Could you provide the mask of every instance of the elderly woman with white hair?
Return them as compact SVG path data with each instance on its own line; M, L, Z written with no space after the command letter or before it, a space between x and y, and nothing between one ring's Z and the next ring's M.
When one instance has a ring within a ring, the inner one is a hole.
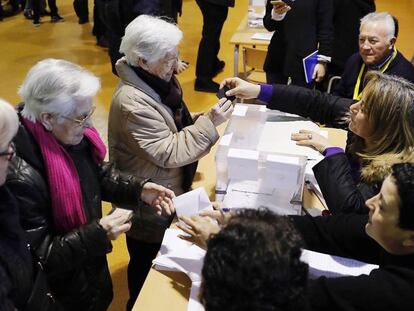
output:
M140 180L144 180L147 176L151 176L153 180L173 190L178 195L190 189L197 166L197 161L208 153L219 137L216 127L229 118L233 110L231 102L223 98L206 113L191 115L183 100L182 89L174 74L177 68L179 54L178 47L183 35L177 26L159 18L142 14L127 26L119 51L126 55L117 62L116 69L121 80L114 94L109 115L109 144L110 160L119 169L127 171ZM127 234L127 243L130 255L128 271L130 298L127 309L131 309L150 268L152 259L156 256L165 230L171 223L173 217L164 217L163 221L153 221L153 216L142 209L141 214L136 214L131 231Z
M14 155L14 147L12 140L18 129L18 120L16 112L11 105L0 99L0 281L0 310L9 310L22 309L29 298L32 286L32 265L30 253L26 246L24 238L24 232L20 225L19 221L18 208L17 203L9 189L4 184L6 180L8 165Z
M153 209L157 214L174 212L171 199L175 195L172 191L147 180L139 181L131 176L122 174L103 161L107 150L98 133L92 126L91 117L94 110L93 97L100 88L99 79L79 66L65 60L47 59L39 62L31 68L19 91L24 103L18 107L20 126L14 141L16 148L16 155L10 165L7 185L19 201L21 223L34 250L43 262L53 294L66 310L77 310L100 311L106 310L112 299L112 286L106 256L112 249L110 241L115 239L130 228L130 211L118 211L102 217L101 200L127 204L137 209Z

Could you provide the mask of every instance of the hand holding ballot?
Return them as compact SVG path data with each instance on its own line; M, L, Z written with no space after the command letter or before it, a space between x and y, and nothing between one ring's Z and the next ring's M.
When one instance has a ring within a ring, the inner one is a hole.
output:
M218 103L217 103L213 106L211 108L206 114L207 117L211 120L214 125L214 126L218 126L229 119L234 109L231 101L224 97L220 99Z
M237 98L244 99L248 99L257 98L260 92L260 86L255 84L250 83L239 78L233 77L235 78L228 78L221 82L220 87L220 89L226 86L230 89L226 93L227 96L236 96Z
M107 215L103 217L99 220L99 223L106 232L108 239L112 240L116 240L120 234L127 232L131 228L131 224L130 220L133 214L133 211L125 209L119 208L115 208Z
M329 143L328 139L321 135L315 132L307 130L301 130L297 133L293 133L290 138L298 143L295 144L302 146L308 146L313 148L321 153L323 153L327 147L334 147Z

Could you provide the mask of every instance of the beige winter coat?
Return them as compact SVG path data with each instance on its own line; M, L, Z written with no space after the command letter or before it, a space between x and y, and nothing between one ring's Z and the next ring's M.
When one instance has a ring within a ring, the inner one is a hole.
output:
M200 116L193 125L185 127L181 131L177 131L170 109L161 103L159 95L136 75L126 62L124 57L116 63L116 69L121 80L113 96L109 115L108 132L109 154L110 160L120 170L127 172L142 180L149 178L156 183L163 185L171 189L178 195L183 192L181 187L182 175L182 167L198 160L208 153L219 137L217 130L209 118L205 116ZM160 242L165 228L169 225L170 219L156 216L148 210L135 216L130 234L136 238L148 242Z

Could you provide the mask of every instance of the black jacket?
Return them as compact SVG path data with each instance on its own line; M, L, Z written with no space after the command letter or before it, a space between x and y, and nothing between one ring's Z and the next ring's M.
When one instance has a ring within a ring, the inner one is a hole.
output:
M305 240L306 248L315 251L354 259L379 265L379 269L374 269L369 275L351 276L332 278L321 277L314 280L309 280L308 295L312 310L319 311L325 310L346 311L387 311L392 310L405 311L414 310L414 300L412 296L414 292L414 254L401 256L392 255L388 253L365 233L365 225L369 216L352 214L326 217L295 216L291 217Z
M16 308L20 309L24 307L25 303L29 297L33 281L32 260L24 237L25 233L21 227L19 221L19 210L16 201L10 192L5 186L1 186L0 189L0 311L12 311Z
M359 53L355 53L350 57L346 63L344 71L340 81L334 90L333 94L344 97L349 98L353 98L354 90L361 67L363 63L362 59ZM391 63L387 69L384 73L397 76L404 78L413 83L414 83L414 67L399 51L396 57ZM363 85L362 80L360 90L362 90Z
M18 133L14 140L16 147L16 156L10 164L9 175L6 183L19 202L21 223L31 244L43 262L53 293L67 310L87 310L91 311L106 310L112 299L112 285L106 258L106 254L111 251L111 244L107 237L105 230L99 225L97 220L102 217L101 204L102 200L118 203L128 203L138 205L142 187L134 178L123 176L117 171L106 165L97 165L92 158L89 143L85 138L79 145L67 148L75 164L80 178L83 206L88 223L72 231L60 235L55 231L51 211L50 198L46 174L40 150L33 138L21 124Z
M379 192L379 185L360 182L359 178L354 178L359 172L353 172L354 168L351 163L359 160L356 156L346 153L327 157L314 166L313 171L329 208L332 213L349 212L367 213L365 206L365 200ZM275 109L299 115L328 126L348 130L345 118L350 106L354 101L351 99L343 98L324 93L295 86L274 85L272 98L270 102L267 106L270 109ZM354 135L349 131L347 144L353 139Z
M333 5L332 0L297 0L291 10L286 15L282 21L278 21L272 20L271 13L273 6L268 0L266 6L266 13L263 19L264 26L267 30L275 32L269 44L268 51L264 65L264 71L271 73L276 73L280 72L295 79L304 80L304 75L302 59L316 50L319 42L319 53L326 56L331 56L332 52L333 34L332 16L333 14Z
M329 67L329 73L335 75L342 75L344 68L346 62L350 56L358 51L358 39L359 35L360 19L369 13L375 11L375 4L374 0L333 0L334 6L334 13L333 17L334 29L334 37L332 57L332 61Z
M235 3L235 0L203 0L203 1L217 5L228 7L234 7Z

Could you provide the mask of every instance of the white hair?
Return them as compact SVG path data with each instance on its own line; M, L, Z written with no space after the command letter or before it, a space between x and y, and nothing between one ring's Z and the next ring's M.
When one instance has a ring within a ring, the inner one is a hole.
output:
M129 65L137 67L140 58L145 60L150 63L154 63L164 58L166 54L170 52L178 46L183 36L181 30L174 24L168 22L159 17L155 17L147 15L140 15L131 22L126 28L125 33L120 46L120 52L124 54Z
M55 59L45 59L34 65L29 71L25 79L18 92L25 104L21 114L26 118L34 122L38 119L39 113L44 112L53 113L62 116L70 115L76 108L77 100L81 100L85 98L90 98L96 95L100 88L100 80L93 74L78 65L65 60Z
M1 99L0 100L0 145L4 145L9 143L16 134L18 129L18 125L19 123L17 114L14 108L7 102Z
M391 14L390 14L386 12L374 12L366 15L360 20L360 29L361 31L362 27L369 23L380 22L384 22L386 26L387 30L387 39L390 40L395 37L396 37L396 27L395 22Z

